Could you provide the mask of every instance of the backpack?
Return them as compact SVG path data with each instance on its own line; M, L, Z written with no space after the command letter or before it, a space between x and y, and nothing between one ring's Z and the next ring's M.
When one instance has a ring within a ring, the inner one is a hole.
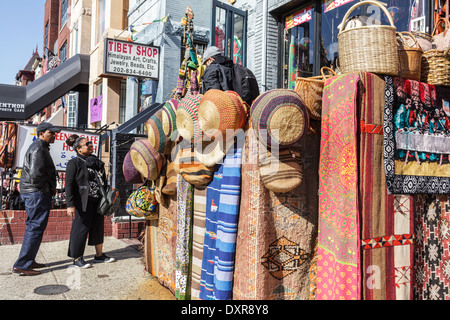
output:
M233 76L232 80L233 86L234 91L238 93L241 98L250 106L253 101L259 94L259 89L257 81L254 75L251 70L239 64L233 64Z

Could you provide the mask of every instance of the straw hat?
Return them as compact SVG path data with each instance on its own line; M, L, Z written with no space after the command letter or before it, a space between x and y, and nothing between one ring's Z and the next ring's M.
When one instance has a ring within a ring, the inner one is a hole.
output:
M153 181L157 179L160 173L163 163L163 159L160 153L156 151L154 147L150 143L149 139L141 139L136 141L131 145L130 152L130 156L132 160L133 164L138 171L146 178Z
M122 166L124 178L127 183L132 184L142 183L143 181L141 173L137 170L133 164L130 153L130 151L129 150L124 159L123 166Z
M166 137L173 141L176 141L178 137L176 122L176 113L178 105L178 100L174 99L169 99L171 100L166 101L162 108L162 124L164 133Z
M199 104L198 113L200 126L204 134L210 137L217 137L221 135L225 138L227 128L235 130L238 126L239 122L238 113L238 109L235 104L233 98L228 94L223 91L216 89L209 89L203 96Z
M239 120L238 125L236 129L242 129L244 128L247 121L248 116L249 108L248 104L241 98L237 92L229 90L225 92L233 99L238 112L238 118Z
M195 148L193 150L190 146L189 148L181 148L175 160L174 169L178 166L179 172L186 181L193 185L197 186L201 186L209 184L212 181L214 173L214 166L208 167L202 164L197 158L195 154Z
M302 167L300 161L300 153L296 150L292 148L287 148L279 150L279 155L274 154L263 147L259 155L259 167L261 178L266 188L277 193L284 193L292 190L301 184L302 180Z
M178 104L176 115L176 124L178 132L183 138L189 141L198 141L201 137L201 131L198 119L198 109L199 105L202 95L188 95L183 98Z
M161 108L148 119L146 123L148 138L151 144L159 153L163 154L167 154L170 150L170 140L166 138L163 128L162 119L163 112Z
M309 127L309 118L306 107L297 93L289 89L272 89L258 96L253 103L251 107L251 117L252 125L260 141L268 146L277 145L287 147L296 143L306 134Z

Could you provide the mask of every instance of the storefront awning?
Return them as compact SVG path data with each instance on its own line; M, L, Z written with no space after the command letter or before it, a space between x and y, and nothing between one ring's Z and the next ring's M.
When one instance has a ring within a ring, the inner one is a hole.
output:
M89 55L81 55L79 54L74 56L28 85L24 87L0 84L0 120L26 120L70 91L87 92L89 81Z

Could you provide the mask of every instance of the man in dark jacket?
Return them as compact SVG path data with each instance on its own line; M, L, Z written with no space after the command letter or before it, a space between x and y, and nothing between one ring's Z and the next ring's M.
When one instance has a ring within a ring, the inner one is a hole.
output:
M223 56L219 48L215 46L211 46L204 51L203 58L203 64L206 66L202 82L202 94L204 94L207 90L212 89L216 89L224 91L233 90L232 79L233 61L227 57Z
M51 206L51 201L53 196L56 192L56 169L50 154L50 144L54 143L56 134L62 129L54 127L51 123L43 122L37 126L37 132L38 138L29 147L25 155L20 183L20 189L21 197L24 201L27 214L26 228L24 238L19 256L13 267L12 272L24 275L36 275L41 272L33 269L45 267L45 265L37 263L35 259L41 243L43 235L47 225Z

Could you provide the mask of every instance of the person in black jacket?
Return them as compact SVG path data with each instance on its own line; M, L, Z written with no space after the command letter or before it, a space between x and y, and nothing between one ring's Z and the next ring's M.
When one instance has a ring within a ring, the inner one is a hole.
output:
M66 170L65 187L66 194L67 212L73 219L69 243L68 256L74 259L73 264L78 267L83 268L88 268L92 265L85 262L83 256L87 239L89 238L88 245L94 245L96 253L94 258L94 262L112 262L116 259L107 256L103 253L104 231L104 216L97 213L97 209L101 196L99 188L99 179L102 179L103 186L107 184L104 163L94 155L92 142L83 137L76 135L71 135L65 142L76 151L77 156L68 161Z
M25 208L27 213L26 228L24 238L18 260L13 265L12 272L23 275L37 275L42 272L33 269L45 267L45 265L36 262L35 259L41 243L43 235L48 222L51 206L52 197L56 194L56 169L50 154L50 144L54 143L57 132L62 130L47 122L43 122L37 126L36 132L38 136L32 143L25 154L21 177L19 186L22 200L25 202Z
M216 89L224 91L233 90L232 79L233 61L227 57L223 56L219 48L215 46L211 46L204 51L203 58L203 64L206 65L202 81L202 89L201 93L203 94L210 89Z

